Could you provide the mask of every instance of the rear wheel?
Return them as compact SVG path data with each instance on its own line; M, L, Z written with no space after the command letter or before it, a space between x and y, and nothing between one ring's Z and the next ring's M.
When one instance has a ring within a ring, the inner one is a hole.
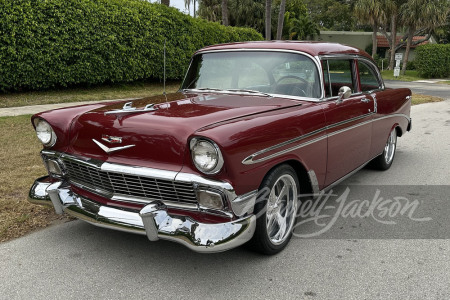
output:
M397 137L396 128L393 128L388 137L383 153L376 157L371 163L371 165L377 169L382 170L386 170L390 168L394 159L396 148L397 141Z
M249 244L253 250L266 254L272 255L277 253L284 249L291 239L293 229L298 208L298 203L299 183L294 169L288 165L280 165L269 173L263 181L260 187L260 191L255 208L257 215L257 223L255 233Z

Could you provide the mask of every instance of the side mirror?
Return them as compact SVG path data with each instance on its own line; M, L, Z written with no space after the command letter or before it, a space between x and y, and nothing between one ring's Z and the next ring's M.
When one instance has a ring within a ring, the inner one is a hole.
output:
M350 88L347 86L343 86L339 89L338 96L338 102L342 102L345 99L349 98L352 92Z

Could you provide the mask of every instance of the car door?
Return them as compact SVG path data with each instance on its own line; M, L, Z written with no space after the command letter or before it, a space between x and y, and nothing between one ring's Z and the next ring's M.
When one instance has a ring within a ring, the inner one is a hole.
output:
M368 160L371 146L372 123L372 119L374 111L374 101L370 94L362 94L359 87L356 62L353 58L328 58L322 60L326 99L322 102L327 124L328 145L327 164L327 170L325 184L327 186L335 182L347 174L357 169ZM351 88L351 93L349 97L344 99L339 97L339 89L345 86Z
M358 75L360 83L360 89L363 95L370 97L374 100L375 108L374 121L372 127L372 139L371 148L369 156L369 159L373 158L378 155L383 151L388 136L392 128L393 124L392 122L386 122L378 121L387 115L385 107L394 107L401 104L394 103L392 95L393 90L385 91L383 82L377 68L373 63L365 59L358 59Z

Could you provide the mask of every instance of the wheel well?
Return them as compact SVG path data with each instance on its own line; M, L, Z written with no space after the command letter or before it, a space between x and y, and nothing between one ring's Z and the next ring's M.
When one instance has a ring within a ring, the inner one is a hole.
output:
M272 170L280 165L284 164L288 164L289 165L295 170L300 186L300 193L303 194L308 194L313 193L311 182L308 174L306 169L302 163L296 160L290 160L279 163L279 164L274 166L271 170ZM269 171L267 174L271 173Z
M400 126L396 125L395 129L396 129L397 136L400 137L402 136L403 132Z

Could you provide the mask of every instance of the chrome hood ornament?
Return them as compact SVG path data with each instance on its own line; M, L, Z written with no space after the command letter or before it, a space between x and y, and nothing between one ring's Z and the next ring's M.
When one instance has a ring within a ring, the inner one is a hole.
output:
M104 145L98 141L94 139L92 139L94 143L95 143L103 150L108 154L114 152L121 150L127 149L136 146L133 144L134 145L129 145L117 147L110 148Z
M143 109L139 109L135 107L131 106L133 105L133 102L129 102L125 103L122 109L109 111L105 112L104 115L115 114L138 113L143 112L154 111L158 109L153 105L155 104L147 104Z
M110 135L103 134L102 136L102 140L109 143L122 143L122 137L108 136Z

